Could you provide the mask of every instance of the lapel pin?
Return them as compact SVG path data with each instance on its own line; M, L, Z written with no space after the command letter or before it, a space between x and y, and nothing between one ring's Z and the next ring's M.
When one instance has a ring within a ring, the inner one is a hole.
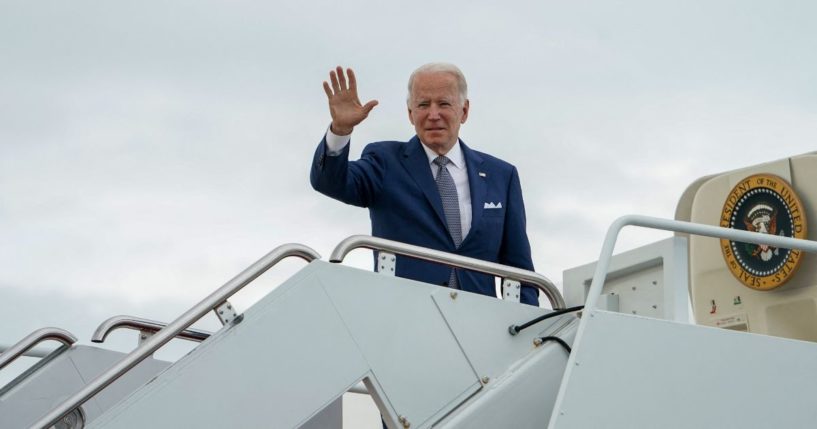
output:
M478 174L479 176L485 178L483 177L487 177L487 174L483 172L479 172Z

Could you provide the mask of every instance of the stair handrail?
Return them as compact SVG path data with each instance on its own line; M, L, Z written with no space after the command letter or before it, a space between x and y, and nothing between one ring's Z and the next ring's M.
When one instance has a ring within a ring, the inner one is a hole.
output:
M552 309L565 309L565 303L561 293L556 287L551 280L540 274L530 271L473 258L449 253L437 250L367 235L353 235L340 242L331 253L330 262L339 264L350 251L360 248L394 253L400 255L408 256L427 261L445 264L451 266L475 271L531 284L543 292L550 302Z
M40 343L47 340L52 340L57 341L69 347L77 341L77 337L64 329L53 327L45 327L34 331L10 347L0 355L0 369L2 369L15 360L20 356Z
M136 330L141 332L148 331L154 334L167 326L167 323L157 321L128 315L117 315L109 318L104 321L97 327L92 336L91 341L95 343L100 343L104 342L108 335L112 332L119 329L129 329ZM175 337L196 342L201 342L210 337L213 333L209 331L189 328L182 331Z
M24 352L21 356L28 357L42 358L47 356L56 350L48 347L40 346L36 346L31 348ZM11 348L13 345L4 344L0 344L0 355Z
M225 301L231 296L265 272L284 258L292 256L301 258L309 262L320 258L319 254L310 247L295 243L289 243L277 247L237 275L148 339L107 370L92 380L76 393L72 395L39 419L32 427L44 429L49 428L74 409L81 405L97 393L112 383L140 362L153 354L156 350L193 324L202 317Z
M761 233L682 221L659 218L641 215L624 215L615 220L608 229L590 286L587 295L585 306L586 311L594 311L604 285L618 236L622 229L626 226L633 226L730 240L738 242L769 245L787 249L798 249L817 254L817 242L809 240Z

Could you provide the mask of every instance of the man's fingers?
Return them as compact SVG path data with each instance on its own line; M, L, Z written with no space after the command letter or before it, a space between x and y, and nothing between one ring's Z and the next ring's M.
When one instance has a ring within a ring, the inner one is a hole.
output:
M348 89L346 78L343 70L339 65L336 70L337 70L337 73L340 85L341 90L345 90L344 91Z
M349 85L348 87L350 91L355 92L356 92L356 77L352 69L351 68L347 68L347 70Z
M330 72L330 76L331 84L332 88L336 94L340 91L340 88L337 75L335 71L333 70L331 71Z
M333 95L332 91L329 85L325 80L323 83L323 87L326 94L328 98L331 98Z
M363 106L364 113L368 115L368 114L379 102L376 100L372 100L368 102Z

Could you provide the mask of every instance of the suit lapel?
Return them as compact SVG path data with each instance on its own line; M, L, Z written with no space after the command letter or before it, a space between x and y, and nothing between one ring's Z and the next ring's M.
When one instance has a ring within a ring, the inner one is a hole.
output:
M466 164L470 191L471 195L472 213L472 218L471 227L468 235L463 241L467 240L473 233L479 225L483 214L485 197L487 191L486 178L479 175L483 162L483 158L477 153L471 150L460 140L460 144Z
M432 175L428 159L417 136L404 145L403 155L401 160L404 167L417 184L424 194L429 203L433 208L442 224L446 225L441 199Z

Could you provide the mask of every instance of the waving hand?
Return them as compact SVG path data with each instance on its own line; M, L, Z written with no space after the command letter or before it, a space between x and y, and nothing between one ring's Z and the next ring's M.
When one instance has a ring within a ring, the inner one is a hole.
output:
M357 84L355 74L351 68L345 69L348 76L348 83L342 67L338 66L335 70L330 71L330 76L331 84L325 81L323 83L324 90L327 96L332 120L331 128L333 133L340 135L350 135L354 127L363 121L378 103L376 100L372 100L362 105L358 97L357 90Z

